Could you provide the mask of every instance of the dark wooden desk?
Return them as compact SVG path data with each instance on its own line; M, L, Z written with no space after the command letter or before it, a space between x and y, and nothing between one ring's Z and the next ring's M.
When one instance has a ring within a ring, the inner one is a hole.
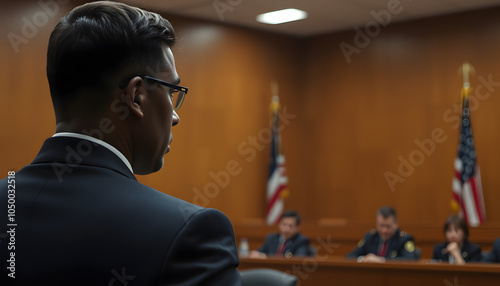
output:
M239 270L262 268L270 268L296 275L300 281L299 286L313 285L317 286L321 285L372 286L413 286L474 286L478 285L485 286L500 285L500 264L471 263L466 265L452 265L441 263L434 263L428 260L424 260L416 262L408 262L364 263L359 263L354 260L346 260L342 257L319 257L299 259L271 258L261 260L257 259L241 258Z

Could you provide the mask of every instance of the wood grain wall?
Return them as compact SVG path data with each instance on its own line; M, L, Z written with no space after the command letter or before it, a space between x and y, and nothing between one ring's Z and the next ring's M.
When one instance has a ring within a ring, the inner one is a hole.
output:
M464 60L473 63L477 73L470 78L474 89L471 101L472 121L479 163L481 170L488 221L484 226L498 227L500 220L500 194L498 190L500 177L494 175L499 168L498 155L500 113L499 112L500 60L498 51L500 46L500 22L495 15L500 9L490 9L385 26L360 52L351 55L352 62L348 63L339 46L343 42L353 45L356 32L352 31L315 37L309 40L305 50L305 89L309 99L301 114L308 123L309 140L301 148L311 151L302 164L307 166L302 174L300 185L313 190L304 200L310 200L315 207L302 210L310 218L339 217L355 222L373 222L373 214L380 205L389 204L395 206L399 212L401 224L415 226L440 226L450 212L450 193L453 163L457 148L459 103L462 78L457 71ZM385 176L387 171L402 179L392 184L392 190ZM400 167L403 160L412 166ZM297 178L291 177L291 184Z
M290 195L285 206L300 211L304 218L304 232L314 237L333 237L348 244L356 241L374 222L374 213L382 205L389 204L397 207L401 226L424 240L435 241L442 239L441 224L450 213L451 183L458 136L456 107L460 98L461 77L457 69L466 60L475 66L476 72L471 78L475 98L472 119L479 163L481 168L488 221L470 236L485 242L500 234L500 177L495 174L500 166L500 98L500 27L499 8L387 25L347 61L340 47L341 43L354 44L356 32L352 30L305 38L297 38L228 25L222 22L209 22L171 15L165 15L173 24L180 38L174 49L178 71L184 85L191 89L180 112L180 124L173 129L174 140L164 168L156 174L138 177L140 181L161 191L200 205L220 209L232 220L238 238L270 229L263 226L265 215L265 191L269 159L269 108L272 80L279 84L281 101L284 112L282 138L289 179ZM22 35L23 17L29 20L43 9L34 1L21 1L1 10L2 21L0 47L1 58L0 77L2 105L0 141L0 170L4 175L9 170L18 170L33 159L45 139L53 134L55 121L45 74L45 54L49 34L61 16L78 4L78 0L59 5L58 15L51 17L15 50L6 35L11 32ZM401 177L392 190L384 175L388 172ZM411 169L398 170L402 160L410 162ZM418 144L426 146L425 153Z

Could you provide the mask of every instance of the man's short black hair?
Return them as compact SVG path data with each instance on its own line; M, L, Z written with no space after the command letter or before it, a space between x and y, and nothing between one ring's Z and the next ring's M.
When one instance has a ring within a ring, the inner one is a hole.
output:
M296 223L298 227L299 226L301 222L301 218L300 214L296 211L292 210L287 210L281 215L280 220L285 217L291 217L296 219Z
M107 1L99 1L85 4L75 8L60 20L54 29L49 40L47 56L47 74L52 98L56 112L64 110L68 107L73 99L82 91L92 91L85 94L107 94L119 85L120 81L128 79L119 77L131 77L139 75L156 76L147 70L157 72L166 64L163 59L163 45L172 46L175 41L175 35L172 24L158 14L120 3ZM95 98L88 100L99 101ZM127 72L131 74L122 75Z
M452 215L447 218L443 228L443 232L446 234L447 231L450 226L453 225L455 229L462 229L464 233L464 241L467 241L469 234L469 230L466 222L463 218L456 215Z
M395 222L396 220L397 222L397 217L396 212L394 208L390 206L383 206L376 212L376 216L381 216L384 218L393 217Z

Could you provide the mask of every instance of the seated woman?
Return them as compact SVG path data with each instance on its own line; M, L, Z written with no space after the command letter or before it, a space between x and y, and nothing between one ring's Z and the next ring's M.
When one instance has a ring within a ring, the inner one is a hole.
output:
M433 259L456 264L464 264L467 262L481 261L481 247L468 241L469 230L466 223L463 218L452 214L447 220L444 225L444 234L447 242L435 246L433 255Z

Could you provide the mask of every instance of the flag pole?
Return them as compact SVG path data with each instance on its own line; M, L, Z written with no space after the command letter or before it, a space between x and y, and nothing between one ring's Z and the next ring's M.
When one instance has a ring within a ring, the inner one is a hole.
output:
M277 82L273 81L271 84L271 88L272 96L270 110L271 114L271 118L273 118L272 126L271 126L273 133L275 137L274 139L278 141L276 145L277 145L277 154L282 154L281 149L281 145L279 131L279 119L277 115L279 111L280 106L279 99L279 87Z
M284 200L288 195L288 179L286 175L285 160L281 147L280 125L279 112L280 107L278 93L278 84L274 80L271 84L271 89L272 95L270 107L272 140L271 147L271 159L270 170L267 185L267 190L266 194L267 200L267 211L266 220L268 224L276 224L284 210Z
M479 166L476 161L477 159L472 132L472 128L470 120L470 113L468 97L472 89L469 80L470 73L475 71L473 66L465 61L460 68L463 76L463 85L461 94L462 104L461 121L458 151L455 161L455 174L452 185L453 198L452 203L452 208L458 207L459 215L463 216L468 224L473 227L478 226L485 220L486 216Z
M276 96L274 95L278 96L279 87L276 81L273 81L271 84L271 85L272 96Z
M461 90L461 102L460 117L460 121L462 121L464 116L463 111L464 113L465 102L468 98L471 89L470 85L470 81L469 77L470 73L474 71L474 69L471 64L467 62L463 62L463 63L459 68L458 72L462 74L463 78L463 82ZM461 208L462 192L462 188L460 187L460 193L459 197L460 197L459 201L455 201L453 198L451 201L451 207L455 212L459 213Z
M464 102L468 97L470 93L471 90L469 78L470 73L476 72L473 66L467 62L464 62L459 70L461 73L462 71L463 79L463 85L461 94L462 110L462 114L463 112ZM463 117L463 114L460 115Z

